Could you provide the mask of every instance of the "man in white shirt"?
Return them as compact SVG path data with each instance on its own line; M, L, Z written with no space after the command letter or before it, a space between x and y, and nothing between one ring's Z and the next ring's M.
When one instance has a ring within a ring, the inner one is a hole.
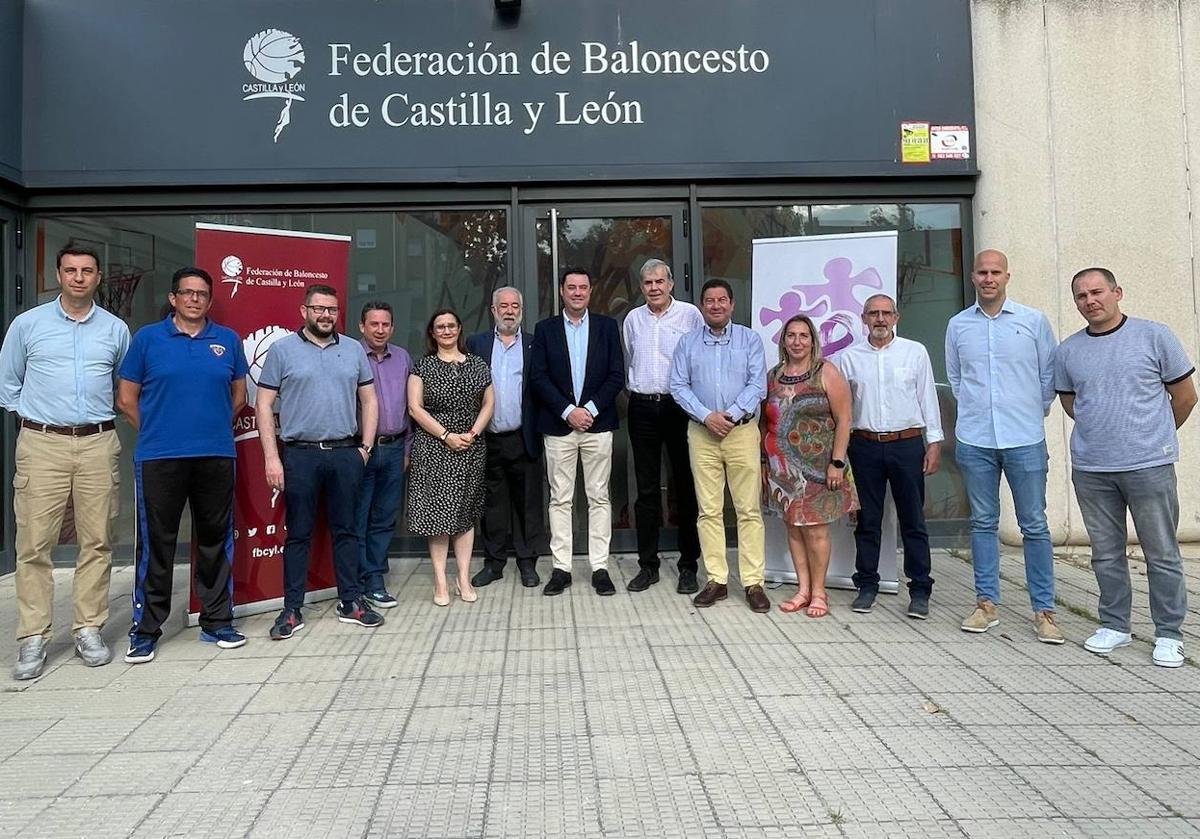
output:
M943 434L931 363L926 349L920 343L896 336L895 328L900 316L893 298L879 293L865 300L862 318L869 330L868 342L850 347L837 361L853 393L852 431L848 453L862 506L855 531L856 571L852 578L859 592L851 608L858 613L871 612L879 588L878 568L884 502L889 485L897 512L904 552L904 571L909 580L910 604L906 615L915 619L927 619L932 586L930 549L923 513L925 490L924 477L938 471Z
M679 549L677 593L692 594L698 592L697 574L700 548L697 530L698 511L687 443L688 416L670 396L670 374L673 353L682 335L702 327L704 318L693 304L673 299L673 278L669 264L660 259L648 259L640 269L641 287L647 303L630 311L622 325L627 367L629 437L634 461L637 490L635 511L640 571L627 585L629 592L642 592L659 581L659 531L663 521L661 490L663 451L665 447L673 481Z

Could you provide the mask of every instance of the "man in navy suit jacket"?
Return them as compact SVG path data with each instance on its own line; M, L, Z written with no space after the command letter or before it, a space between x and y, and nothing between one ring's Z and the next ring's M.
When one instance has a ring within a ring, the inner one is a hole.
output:
M487 429L486 500L481 526L485 565L472 579L473 586L484 586L502 578L510 546L515 555L522 585L535 588L541 582L536 570L537 545L542 539L542 497L539 464L541 440L534 427L534 409L528 373L533 337L521 329L523 298L520 291L512 287L502 287L493 292L491 309L495 325L494 330L471 336L467 342L468 350L490 364L495 395L495 410Z
M531 355L530 378L536 405L535 429L543 435L550 490L549 520L554 569L543 593L549 596L560 594L571 584L573 502L578 462L582 461L585 491L588 499L588 549L592 572L592 586L600 596L616 593L607 568L612 522L609 488L614 430L620 425L615 401L624 385L624 363L617 320L588 312L592 287L590 274L583 268L568 268L559 280L564 313L537 323Z

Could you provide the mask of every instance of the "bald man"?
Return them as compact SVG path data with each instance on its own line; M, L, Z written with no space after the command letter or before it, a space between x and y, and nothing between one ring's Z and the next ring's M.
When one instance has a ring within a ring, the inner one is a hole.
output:
M971 547L977 603L960 627L964 632L980 634L998 625L1000 478L1003 473L1012 493L1018 524L1022 534L1026 575L1037 639L1047 644L1063 644L1064 638L1055 621L1053 557L1045 510L1048 463L1044 424L1054 398L1053 369L1056 340L1046 315L1007 298L1010 275L1006 254L989 249L976 255L971 276L977 295L976 302L952 318L947 327L945 352L947 375L958 404L955 458L963 475L971 511Z

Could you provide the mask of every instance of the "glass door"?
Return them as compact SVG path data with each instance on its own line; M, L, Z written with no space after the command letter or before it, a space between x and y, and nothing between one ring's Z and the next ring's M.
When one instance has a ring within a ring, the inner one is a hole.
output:
M674 297L690 301L692 269L688 261L688 217L685 203L651 204L579 204L533 205L522 208L521 241L525 299L538 302L527 306L527 324L562 312L558 292L558 278L567 267L586 267L594 283L589 311L623 320L628 311L644 303L640 289L640 269L647 259L658 258L670 263L675 280ZM615 436L610 490L614 525L612 552L636 551L633 512L636 489L633 464L627 433L626 400L624 393L617 402L622 426ZM664 469L661 485L666 530L662 536L661 550L675 549L673 492ZM586 551L586 504L575 504L575 551ZM584 500L581 477L576 497Z

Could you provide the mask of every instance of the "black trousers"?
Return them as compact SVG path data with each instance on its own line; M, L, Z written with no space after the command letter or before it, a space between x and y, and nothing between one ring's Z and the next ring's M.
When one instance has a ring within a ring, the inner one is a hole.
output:
M170 614L175 556L184 503L190 506L195 552L195 585L201 604L199 623L204 630L211 630L232 623L233 507L235 459L213 457L170 459L146 461L136 466L136 497L138 520L137 563L133 601L133 632L158 639L162 633L161 627Z
M663 521L661 482L663 452L665 448L674 490L680 556L678 569L696 571L701 551L697 529L699 515L689 457L687 438L688 416L669 396L656 400L631 394L628 409L628 423L630 442L634 461L637 496L634 507L640 567L652 569L659 568L659 534Z
M503 567L511 550L519 564L537 562L538 545L544 538L542 491L542 473L537 459L528 457L520 429L510 432L486 434L487 454L485 473L486 502L481 525L481 534L486 561Z
M925 482L923 473L924 443L921 436L882 443L851 435L848 452L861 506L855 531L856 553L856 571L852 579L858 589L879 589L878 566L886 490L890 486L896 509L904 555L903 565L910 592L929 594L932 588L930 547L924 517Z

